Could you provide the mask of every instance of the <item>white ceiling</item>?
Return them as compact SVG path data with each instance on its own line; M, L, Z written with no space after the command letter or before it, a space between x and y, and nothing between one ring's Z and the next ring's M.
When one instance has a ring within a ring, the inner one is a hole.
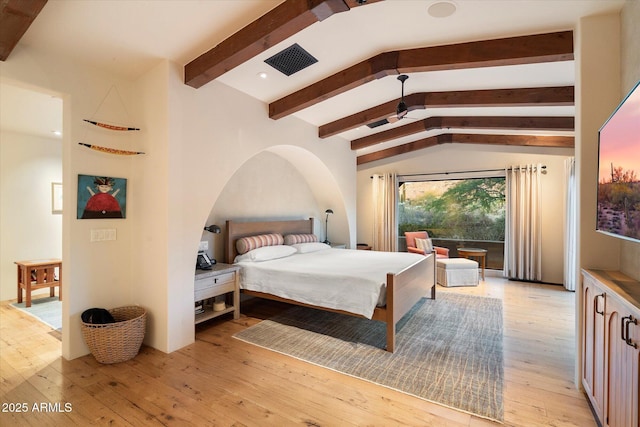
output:
M351 9L317 23L218 78L222 82L267 103L273 101L379 53L394 50L574 29L580 17L621 10L624 0L455 0L456 12L445 19L429 16L428 9L436 0L387 0ZM183 66L279 4L281 0L135 0L123 1L101 0L50 0L17 46L28 46L71 58L131 79L140 77L164 57ZM412 73L405 85L405 95L415 92L573 85L574 81L573 61L557 63L422 73ZM399 97L400 85L395 76L387 76L296 113L297 117L317 126ZM264 60L296 42L318 59L318 63L288 77L265 64ZM475 115L573 115L574 107L556 107L538 111L540 107L521 108L506 111L493 108L473 111ZM458 115L470 113L469 109L448 109L444 111L424 110L411 112L409 116L414 119L435 115ZM4 111L12 93L3 86L0 90L2 101L2 126L13 125L14 117L7 118ZM376 132L365 127L340 134L349 140ZM268 79L258 79L258 73L267 71ZM34 116L35 124L42 121ZM416 134L412 139L424 137Z

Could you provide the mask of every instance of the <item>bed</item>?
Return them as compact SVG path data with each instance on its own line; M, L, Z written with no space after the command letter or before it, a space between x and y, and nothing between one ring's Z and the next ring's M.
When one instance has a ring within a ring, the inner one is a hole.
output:
M296 254L263 262L247 263L242 261L243 256L238 257L241 268L240 281L241 292L248 295L381 321L386 323L386 350L392 353L395 349L396 324L419 300L429 294L433 300L436 296L435 279L436 268L435 254L424 256L406 253L392 253L343 249L327 249L311 254ZM274 235L313 235L313 218L305 220L241 222L227 220L225 238L225 262L232 264L239 254L236 242L253 236ZM330 297L320 303L314 298L313 288L328 288ZM300 283L309 293L288 290L280 291L278 286L288 283ZM355 297L356 304L352 306L344 302L359 292L364 294ZM338 267L342 264L351 266L338 275ZM343 290L346 282L351 291L347 297ZM374 272L367 262L379 265ZM376 287L375 297L371 292L371 287ZM295 261L296 266L292 267L290 261ZM366 290L361 291L360 281ZM360 299L367 302L358 303Z

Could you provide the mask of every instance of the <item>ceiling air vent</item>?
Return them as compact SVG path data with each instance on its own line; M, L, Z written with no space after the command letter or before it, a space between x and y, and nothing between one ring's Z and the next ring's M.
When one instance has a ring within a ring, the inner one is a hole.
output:
M266 63L286 75L289 76L317 62L317 59L310 54L296 43L280 52L265 60Z

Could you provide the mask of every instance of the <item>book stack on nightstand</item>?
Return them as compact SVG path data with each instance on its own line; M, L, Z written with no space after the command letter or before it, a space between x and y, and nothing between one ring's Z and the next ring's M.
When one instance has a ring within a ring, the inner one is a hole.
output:
M195 314L196 316L200 314L204 313L204 301L198 301L196 302L195 303Z

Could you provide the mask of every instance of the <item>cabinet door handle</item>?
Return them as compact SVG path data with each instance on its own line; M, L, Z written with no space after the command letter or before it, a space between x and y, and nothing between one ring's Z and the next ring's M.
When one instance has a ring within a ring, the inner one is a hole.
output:
M596 313L604 316L604 310L600 311L598 309L598 298L602 297L604 300L605 295L604 292L603 294L597 295L594 298L594 310Z
M621 321L621 328L622 338L626 343L628 345L632 347L637 349L637 344L632 341L629 337L629 328L631 324L637 325L637 319L630 315L629 316L623 317Z
M625 335L626 325L626 320L630 318L628 317L622 317L621 320L621 339L626 342L627 340Z

